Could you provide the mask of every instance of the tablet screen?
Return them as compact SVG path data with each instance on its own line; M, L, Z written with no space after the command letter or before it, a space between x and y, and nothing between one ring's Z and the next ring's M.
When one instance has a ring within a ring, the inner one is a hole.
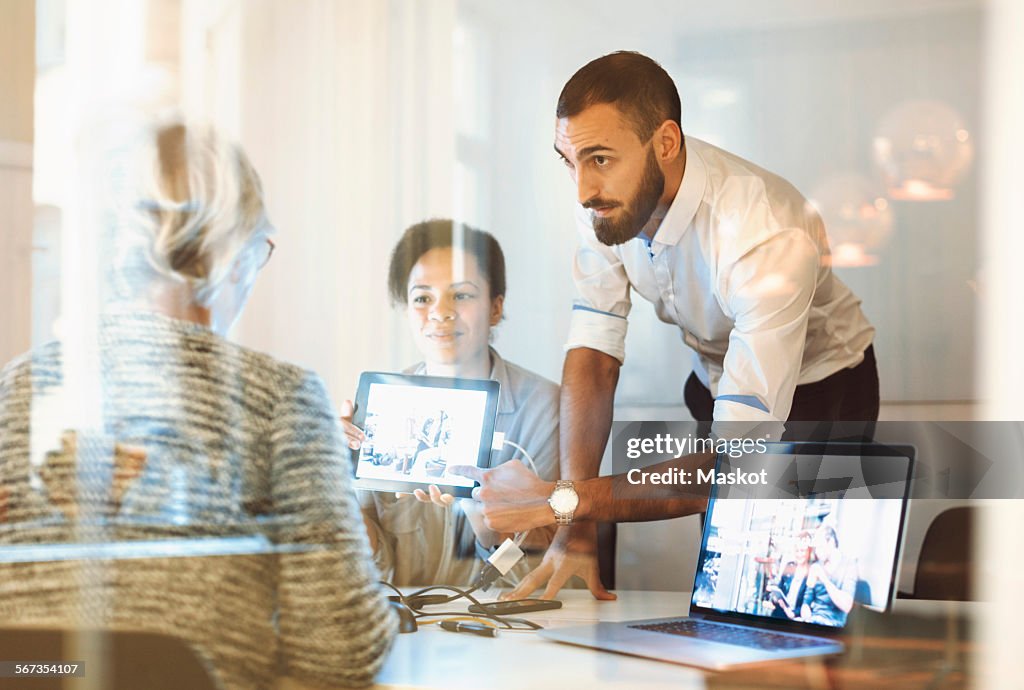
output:
M472 381L426 377L400 377L396 375L374 375L378 380L361 381L359 398L366 396L356 421L367 436L359 451L355 472L358 486L383 490L404 490L393 483L424 485L434 484L471 489L474 485L473 480L448 472L448 468L457 465L480 465L489 455L492 436L498 384L492 381Z

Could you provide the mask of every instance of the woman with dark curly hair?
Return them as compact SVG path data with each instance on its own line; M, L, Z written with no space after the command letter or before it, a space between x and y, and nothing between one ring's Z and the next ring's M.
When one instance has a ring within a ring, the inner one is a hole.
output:
M543 479L558 479L558 385L503 359L490 344L493 330L503 319L506 291L505 263L501 247L491 234L441 218L408 227L393 250L387 279L393 303L405 311L410 330L423 361L407 369L405 373L464 378L495 379L501 384L495 429L530 452ZM364 516L379 567L398 585L437 584L468 585L477 573L480 560L505 537L487 529L471 501L458 501L431 485L427 492L417 490L414 498L367 492L363 499ZM351 402L343 405L343 423L352 448L357 448L367 437L351 423ZM545 548L550 542L551 530L537 530L525 543L532 548ZM513 459L512 448L491 452L491 467ZM517 582L528 570L523 562L507 576L507 583Z

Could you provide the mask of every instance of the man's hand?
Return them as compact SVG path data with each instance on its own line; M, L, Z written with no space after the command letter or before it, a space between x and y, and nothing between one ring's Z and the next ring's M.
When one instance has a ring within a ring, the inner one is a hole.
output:
M481 504L475 500L459 498L459 506L465 515L479 543L484 547L489 549L498 545L506 538L513 538L513 533L502 534L488 528L481 511Z
M579 575L597 600L613 600L617 598L615 594L608 591L600 581L597 557L596 523L581 523L559 528L540 565L525 577L515 589L503 595L500 599L511 600L526 598L546 582L547 586L542 595L543 599L553 599L568 580L574 575Z
M487 526L479 502L468 499L459 499L459 505L469 522L478 541L486 548L490 548L500 543L504 537L509 535L500 534ZM421 502L433 504L445 508L453 507L457 498L450 494L444 493L435 485L430 485L427 493L421 489L414 489L413 496Z
M501 542L503 536L488 528L483 517L479 503L468 499L459 499L459 505L469 522L478 541L486 548L490 548ZM456 497L441 491L437 485L430 485L427 491L420 489L415 489L412 495L419 501L423 503L430 503L443 508L450 508L455 505ZM407 494L396 494L400 497Z
M473 497L481 502L481 513L488 528L497 532L519 532L555 523L554 514L547 502L555 483L542 480L517 460L512 460L487 471L474 466L452 466L448 472L470 478L481 484L473 490Z

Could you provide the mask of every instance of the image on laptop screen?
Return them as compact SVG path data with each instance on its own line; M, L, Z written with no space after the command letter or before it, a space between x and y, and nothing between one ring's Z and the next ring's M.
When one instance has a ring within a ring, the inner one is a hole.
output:
M730 490L724 486L709 506L692 598L692 605L718 611L801 622L836 628L843 627L853 604L884 610L889 602L901 533L903 500L895 498L849 498L839 492L796 498L729 497ZM851 457L806 457L820 469L851 462ZM766 461L799 463L802 457L767 457Z
M356 478L473 487L473 480L446 472L450 465L477 465L489 394L483 390L467 390L374 383L369 386L364 424L365 442L361 445L356 472Z

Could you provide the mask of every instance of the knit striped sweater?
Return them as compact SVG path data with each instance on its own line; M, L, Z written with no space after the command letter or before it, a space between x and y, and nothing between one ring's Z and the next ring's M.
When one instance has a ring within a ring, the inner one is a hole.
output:
M360 514L350 486L348 456L323 383L316 375L233 344L200 326L150 314L104 316L98 329L101 430L80 435L76 448L61 448L59 409L65 381L61 344L51 344L13 361L0 372L0 622L148 631L172 634L190 642L225 688L268 688L279 674L337 687L370 685L394 637L396 624L380 590ZM51 547L48 555L31 562L12 556L20 545L61 544L139 545L156 541L177 546L182 555L168 557L137 549L124 557L100 559ZM142 464L126 474L114 450L115 442L143 449ZM190 556L200 545L215 553L236 551L240 543L242 554Z

